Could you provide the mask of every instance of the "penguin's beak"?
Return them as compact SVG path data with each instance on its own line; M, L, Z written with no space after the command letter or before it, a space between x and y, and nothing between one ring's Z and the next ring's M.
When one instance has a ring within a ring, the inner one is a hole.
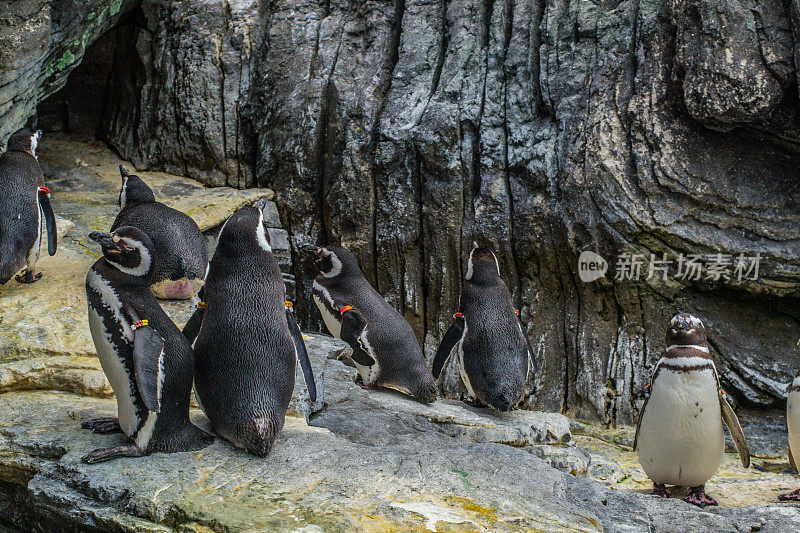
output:
M321 252L321 248L317 246L313 245L304 245L300 247L300 250L305 253L311 255L319 255Z
M262 198L258 200L255 206L263 213L263 211L265 207L267 202L266 199Z
M675 327L676 331L682 331L687 332L691 331L692 327L691 322L687 319L680 317L676 322Z
M89 234L89 238L98 243L104 248L114 246L113 239L113 234L106 232L93 231Z
M128 177L130 176L130 172L128 170L124 165L120 164L119 167L120 174L123 179Z

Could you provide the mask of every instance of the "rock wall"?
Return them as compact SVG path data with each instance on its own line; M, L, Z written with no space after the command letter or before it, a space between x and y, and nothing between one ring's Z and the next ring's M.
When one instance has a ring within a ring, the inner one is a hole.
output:
M368 278L410 320L431 357L455 310L466 260L473 241L493 245L531 338L541 370L536 406L610 423L630 422L636 415L651 368L663 350L665 324L674 311L692 311L704 318L724 384L742 400L761 407L781 404L786 384L799 365L795 343L800 335L800 113L795 55L800 53L800 7L777 0L572 2L563 0L367 0L179 1L121 2L126 12L108 69L107 100L96 133L138 166L179 172L213 185L274 188L282 222L291 234L299 293L298 313L307 328L321 327L309 298L308 266L296 251L305 242L341 243L354 249ZM674 264L668 280L614 281L615 257L642 253L646 275L652 254L761 254L759 280L678 280ZM25 56L0 48L0 61L20 63L15 84L34 93L0 115L0 133L12 132L32 111L31 103L61 86L68 67L48 76L40 46ZM605 278L585 284L576 271L580 252L597 251L611 263ZM35 22L46 6L24 12L20 6L48 4L31 0L11 3L16 17ZM52 21L79 12L68 2L53 1L49 7ZM51 30L48 59L64 46L63 34ZM450 369L446 390L457 393L456 373Z

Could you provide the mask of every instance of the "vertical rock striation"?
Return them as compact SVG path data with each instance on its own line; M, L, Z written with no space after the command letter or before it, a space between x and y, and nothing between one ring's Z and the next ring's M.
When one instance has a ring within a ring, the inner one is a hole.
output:
M283 226L290 231L299 293L298 313L307 327L320 327L308 298L308 266L296 251L302 242L342 243L355 251L369 280L406 316L431 356L456 307L465 261L474 241L493 246L531 339L541 371L536 405L610 423L634 420L652 367L662 351L665 323L677 309L703 316L724 383L741 399L762 407L780 403L798 364L794 343L800 335L800 111L796 68L800 26L798 2L698 0L579 2L564 0L271 0L158 1L122 2L127 15L118 25L105 105L96 132L138 166L183 173L211 185L274 188ZM650 258L682 254L762 254L759 280L685 280L647 276ZM0 64L16 65L17 85L44 97L60 86L47 81L44 53L53 57L63 45L58 31L29 44L24 54L8 54L9 17L0 16ZM60 20L75 12L68 2L13 1L14 16L47 35L45 19ZM611 262L606 278L585 284L577 274L577 257L590 249ZM31 113L35 96L12 96L28 103L0 106L0 134L11 132ZM614 260L622 253L643 255L642 281L614 280ZM450 370L444 389L457 394L457 375Z

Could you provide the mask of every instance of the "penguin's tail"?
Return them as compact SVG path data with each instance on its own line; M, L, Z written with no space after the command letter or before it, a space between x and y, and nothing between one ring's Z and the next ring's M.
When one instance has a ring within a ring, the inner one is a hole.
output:
M22 267L15 261L13 259L7 260L0 254L0 285L7 283Z
M259 457L265 457L269 454L274 443L283 426L284 419L279 420L272 416L268 416L253 419L250 425L244 448L250 453Z

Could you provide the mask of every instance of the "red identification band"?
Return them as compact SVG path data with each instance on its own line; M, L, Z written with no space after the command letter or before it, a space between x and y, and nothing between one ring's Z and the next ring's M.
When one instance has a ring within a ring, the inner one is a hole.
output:
M48 196L52 193L51 192L47 187L41 186L43 187L38 187L38 191L42 191L46 193Z
M149 321L146 319L135 322L131 327L134 331L135 330L141 327L149 325Z
M462 318L464 317L463 313L459 312L458 312L453 315L453 318Z
M340 309L340 313L342 314L348 311L353 309L353 307L349 305L346 305Z
M515 314L518 315L519 315L520 312L519 309L515 309Z

